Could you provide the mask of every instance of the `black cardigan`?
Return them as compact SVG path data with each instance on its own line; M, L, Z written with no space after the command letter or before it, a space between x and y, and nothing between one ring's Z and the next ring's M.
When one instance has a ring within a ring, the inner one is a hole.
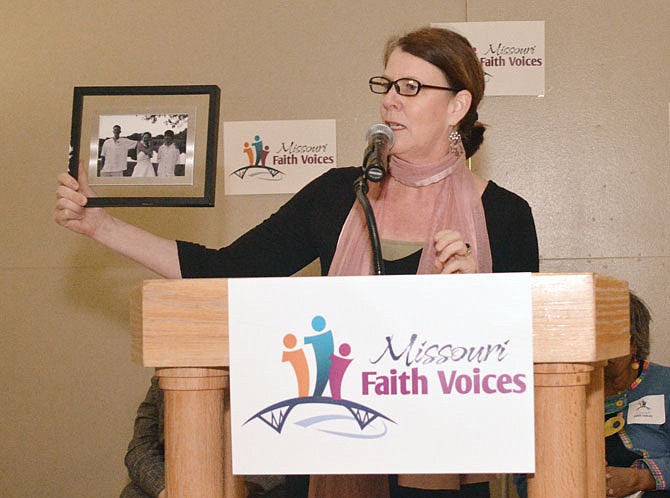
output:
M320 259L322 275L327 275L343 224L355 200L353 182L361 173L360 168L333 168L311 182L270 217L226 247L214 249L178 240L178 251L182 277L187 278L290 276L316 259ZM517 195L493 183L489 182L482 197L492 257L493 272L539 272L538 245L532 212L526 201Z

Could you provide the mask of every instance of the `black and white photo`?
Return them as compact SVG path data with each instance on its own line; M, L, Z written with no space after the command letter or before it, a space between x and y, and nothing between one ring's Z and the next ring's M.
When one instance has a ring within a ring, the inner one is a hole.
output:
M76 87L74 93L70 171L76 178L84 167L90 184L95 187L97 197L90 199L89 206L213 206L220 89L215 86L163 86L159 87Z

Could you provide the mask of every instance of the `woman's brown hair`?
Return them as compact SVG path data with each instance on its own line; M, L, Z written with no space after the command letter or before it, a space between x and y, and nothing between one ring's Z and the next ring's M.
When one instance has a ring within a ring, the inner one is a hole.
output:
M424 27L401 36L390 39L387 43L384 54L385 67L391 54L397 47L405 52L420 58L439 68L444 74L450 87L460 90L468 90L472 95L472 102L470 108L459 124L458 129L462 138L467 157L471 156L476 152L483 141L484 125L478 121L477 108L484 95L485 84L484 73L481 63L474 49L466 38L456 32L442 28Z

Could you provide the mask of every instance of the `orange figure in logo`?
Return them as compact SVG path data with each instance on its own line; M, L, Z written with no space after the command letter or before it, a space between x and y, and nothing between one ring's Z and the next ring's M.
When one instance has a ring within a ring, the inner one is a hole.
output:
M247 156L248 157L249 165L250 166L254 164L254 161L253 152L249 144L249 142L244 142L244 146L243 151Z
M282 362L289 362L293 368L297 380L299 397L307 397L309 390L309 373L308 366L304 351L300 349L293 350L297 344L297 337L293 334L289 333L284 336L283 341L285 347L292 351L284 351L282 355Z

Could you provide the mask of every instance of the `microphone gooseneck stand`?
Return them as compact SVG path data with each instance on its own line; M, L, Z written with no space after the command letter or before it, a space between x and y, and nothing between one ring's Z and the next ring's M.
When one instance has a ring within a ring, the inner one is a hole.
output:
M354 183L355 194L363 209L368 229L372 252L374 271L375 275L384 275L385 273L380 241L374 213L367 196L369 189L367 180L377 183L383 181L388 166L388 152L394 143L394 134L390 127L385 124L375 124L368 131L366 135L367 146L363 158L363 173Z
M367 196L369 189L367 182L367 178L364 172L354 183L354 188L356 196L362 207L365 215L370 240L371 244L374 268L375 275L383 275L385 274L380 241L374 213Z

